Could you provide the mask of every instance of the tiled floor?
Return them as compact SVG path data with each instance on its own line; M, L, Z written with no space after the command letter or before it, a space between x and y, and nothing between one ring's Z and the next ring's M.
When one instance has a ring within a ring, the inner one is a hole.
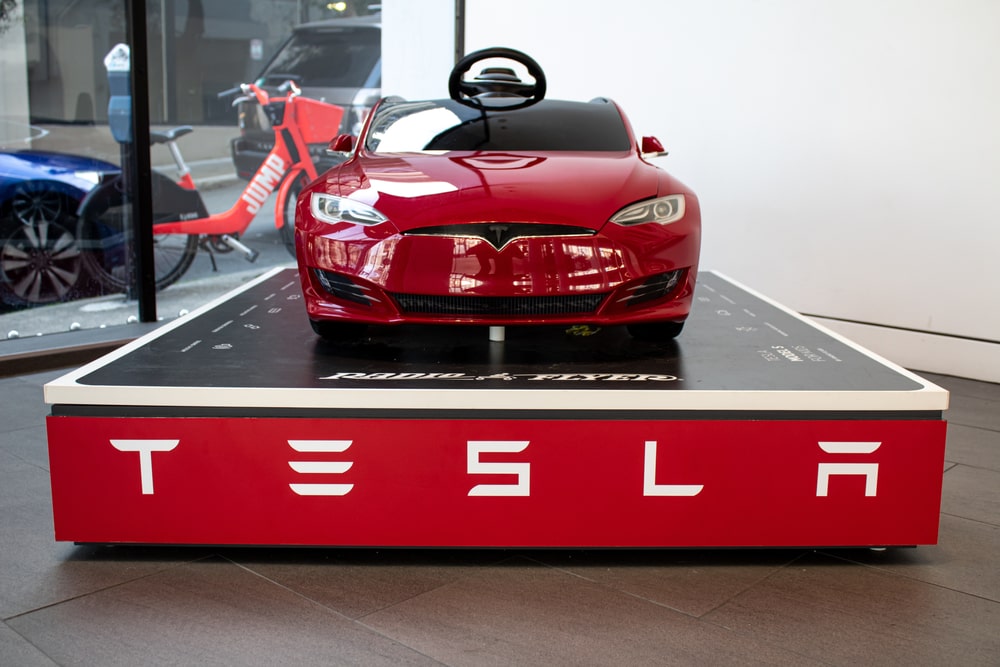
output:
M53 541L41 386L62 371L0 379L0 665L264 665L281 664L610 665L645 664L1000 665L1000 385L928 375L952 392L939 546L881 552L786 550L740 551L428 551L111 548L80 547Z

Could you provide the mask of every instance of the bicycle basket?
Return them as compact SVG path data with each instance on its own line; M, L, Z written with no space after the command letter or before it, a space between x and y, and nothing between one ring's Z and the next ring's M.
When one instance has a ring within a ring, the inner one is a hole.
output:
M309 98L300 97L295 100L295 113L305 142L309 144L329 143L338 134L344 112L344 108Z

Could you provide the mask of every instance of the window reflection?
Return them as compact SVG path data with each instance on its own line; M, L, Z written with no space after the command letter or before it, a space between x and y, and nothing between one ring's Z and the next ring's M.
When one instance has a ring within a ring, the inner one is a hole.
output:
M134 225L130 206L109 206L99 225L81 222L76 208L98 182L121 171L123 149L110 133L108 107L111 88L103 60L114 45L127 42L126 0L25 0L16 2L17 16L0 18L0 87L0 260L0 340L16 330L18 336L124 324L137 318L135 295L130 293L133 246L129 231ZM299 23L335 17L370 14L372 3L350 0L340 3L309 3L298 0L150 0L146 2L150 129L160 131L182 125L193 125L194 132L178 141L209 214L220 213L236 203L246 182L236 175L229 144L239 135L237 112L229 99L218 99L218 92L255 78ZM239 240L261 253L254 265L212 238L197 246L191 266L177 283L157 293L157 311L162 320L178 316L274 267L295 264L276 230L272 197ZM151 168L173 183L179 175L164 144L151 146ZM354 65L341 57L337 69L309 70L320 76L349 75ZM355 50L355 64L363 69L375 52ZM167 250L166 238L157 238L154 253ZM170 205L154 193L154 211ZM335 39L314 45L329 54ZM343 261L366 262L361 255Z

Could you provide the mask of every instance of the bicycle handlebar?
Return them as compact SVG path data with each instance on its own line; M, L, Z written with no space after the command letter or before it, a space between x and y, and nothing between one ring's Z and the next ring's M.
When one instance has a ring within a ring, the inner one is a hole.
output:
M235 106L243 102L255 101L262 105L266 105L269 101L269 95L265 90L256 84L243 83L236 87L222 91L216 94L219 99L243 93L233 100L232 105ZM301 90L293 78L289 78L277 87L277 91L289 97L296 97L301 95Z

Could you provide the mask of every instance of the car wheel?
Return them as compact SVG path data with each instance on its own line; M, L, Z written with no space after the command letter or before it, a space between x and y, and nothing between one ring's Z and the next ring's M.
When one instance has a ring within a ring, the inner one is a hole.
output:
M11 210L16 220L25 225L56 222L61 219L65 208L63 198L58 192L36 185L27 184L18 187L10 203Z
M684 326L684 322L663 321L661 322L650 322L631 324L627 325L627 329L630 335L638 340L654 342L661 341L667 341L677 337L682 331Z
M359 339L364 333L366 329L365 325L356 323L344 322L320 321L310 320L313 331L325 340L336 341L340 342Z
M10 297L17 302L31 304L49 303L62 300L71 296L83 272L81 247L75 232L76 223L71 215L66 214L67 204L60 194L47 189L35 190L20 188L10 203L11 216L5 225L0 253L0 274Z

